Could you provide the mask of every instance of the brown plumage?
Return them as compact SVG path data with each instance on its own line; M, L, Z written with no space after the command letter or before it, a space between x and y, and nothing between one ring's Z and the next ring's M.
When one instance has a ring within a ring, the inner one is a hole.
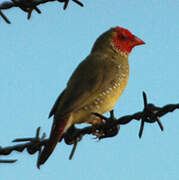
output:
M50 113L49 117L54 116L54 119L51 131L49 140L39 157L37 165L38 167L46 161L53 151L57 143L60 141L63 134L66 130L74 124L81 123L89 123L96 124L96 117L90 113L95 112L102 114L113 109L113 107L125 88L127 84L129 72L128 57L133 47L140 45L145 43L135 36L128 30L120 27L115 27L102 34L96 41L89 56L83 61L79 65L72 75L65 89L62 93L58 98L53 107Z

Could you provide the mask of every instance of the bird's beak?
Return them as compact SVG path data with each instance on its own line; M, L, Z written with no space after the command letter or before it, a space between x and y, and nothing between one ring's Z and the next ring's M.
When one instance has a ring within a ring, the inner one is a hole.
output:
M145 44L145 42L139 38L135 36L134 35L133 45L136 46Z

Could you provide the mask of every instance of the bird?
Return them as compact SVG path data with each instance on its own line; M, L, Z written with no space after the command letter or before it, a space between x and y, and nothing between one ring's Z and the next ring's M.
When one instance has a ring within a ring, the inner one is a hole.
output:
M129 55L134 47L136 46L145 44L145 42L133 34L127 29L119 26L111 28L98 37L94 44L90 53L78 66L72 74L66 86L66 87L57 99L49 114L49 118L53 116L53 122L48 142L45 144L43 149L39 156L37 163L37 167L40 168L41 165L45 163L54 150L58 142L61 141L63 134L71 127L76 124L85 123L90 123L93 125L100 123L100 119L91 113L95 112L101 114L103 114L113 109L115 104L121 95L127 84L129 75L129 66L128 59Z

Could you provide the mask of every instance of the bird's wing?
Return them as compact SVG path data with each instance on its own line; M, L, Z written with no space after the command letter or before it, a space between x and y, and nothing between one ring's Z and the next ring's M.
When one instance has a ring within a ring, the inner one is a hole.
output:
M111 72L108 65L109 60L106 57L96 56L91 55L79 65L72 75L67 85L67 87L59 97L53 107L50 113L50 116L57 114L62 116L66 115L71 112L79 109L85 105L101 91L106 87L108 83L110 83L111 79L114 74L110 75L110 73L116 73L112 71Z
M57 109L58 105L62 98L65 93L65 90L63 90L63 91L58 97L55 102L55 103L52 108L49 114L49 118L54 115Z

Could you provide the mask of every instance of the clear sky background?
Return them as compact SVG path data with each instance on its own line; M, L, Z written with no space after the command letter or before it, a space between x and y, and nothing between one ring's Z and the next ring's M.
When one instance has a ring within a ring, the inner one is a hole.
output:
M49 133L53 119L47 119L50 110L57 97L65 87L68 79L75 68L89 53L94 42L99 35L111 27L118 25L129 29L136 35L145 41L147 45L135 47L130 56L130 76L128 86L115 107L115 113L117 117L137 112L143 109L142 90L146 91L151 102L161 106L171 103L179 103L179 0L173 0L109 0L81 0L86 7L80 7L71 1L66 11L62 11L62 4L56 3L50 3L39 6L43 13L39 16L35 11L30 21L26 21L26 15L18 9L12 9L5 12L11 21L11 25L6 24L1 18L0 21L0 100L0 146L12 145L11 140L17 138L33 136L37 127L41 125L43 132ZM100 141L94 140L92 136L86 136L79 145L73 160L67 160L72 147L63 143L59 144L53 154L39 171L36 167L37 154L30 156L27 152L19 153L15 152L10 156L0 158L19 159L16 164L0 164L0 180L10 180L14 179L23 180L68 180L72 179L85 180L95 180L99 179L108 180L157 180L179 180L179 109L161 119L165 128L162 133L157 125L146 125L142 139L138 139L139 122L134 121L126 126L122 126L118 136Z

